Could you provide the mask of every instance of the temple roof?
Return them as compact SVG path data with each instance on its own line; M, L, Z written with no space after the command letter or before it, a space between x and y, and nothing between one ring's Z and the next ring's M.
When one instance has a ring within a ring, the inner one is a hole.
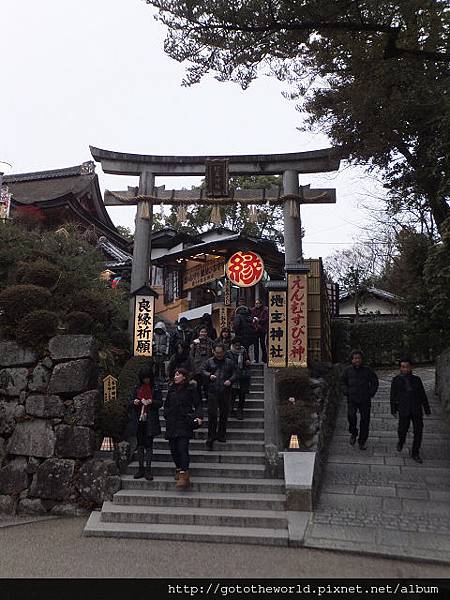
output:
M104 235L124 250L129 250L130 244L117 231L104 205L97 174L95 172L95 164L91 161L68 168L36 172L6 175L3 179L12 194L12 207L34 206L46 212L52 218L56 218L57 211L65 215L70 214L87 226L94 226L100 235Z

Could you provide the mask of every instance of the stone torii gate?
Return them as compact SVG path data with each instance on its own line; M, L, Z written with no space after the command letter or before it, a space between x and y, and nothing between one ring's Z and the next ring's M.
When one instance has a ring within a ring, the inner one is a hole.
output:
M131 284L132 293L149 281L151 254L152 205L180 205L199 204L220 205L242 203L254 205L271 203L283 205L285 254L285 273L305 273L309 270L303 263L301 232L300 204L336 203L335 189L312 189L308 186L299 186L299 174L331 172L339 169L340 161L335 156L332 148L296 153L253 155L207 156L160 156L123 153L100 149L90 146L93 159L101 163L104 172L110 174L139 176L139 187L120 192L105 192L105 206L116 206L137 205ZM259 175L283 175L283 192L274 187L270 190L242 190L230 195L228 191L228 176L254 176ZM155 176L206 176L210 178L207 192L196 190L166 190L155 186ZM211 165L213 178L215 164L225 174L216 189L211 179ZM134 303L130 307L130 324L134 319Z

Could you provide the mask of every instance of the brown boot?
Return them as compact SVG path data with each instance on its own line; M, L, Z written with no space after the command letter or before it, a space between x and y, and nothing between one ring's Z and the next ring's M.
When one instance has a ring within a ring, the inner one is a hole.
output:
M175 473L175 478L174 476L175 481L178 481L179 479L179 474L181 470L181 469L176 468Z
M189 472L187 471L180 471L179 473L179 477L176 484L176 490L181 491L187 490L190 484L189 479Z

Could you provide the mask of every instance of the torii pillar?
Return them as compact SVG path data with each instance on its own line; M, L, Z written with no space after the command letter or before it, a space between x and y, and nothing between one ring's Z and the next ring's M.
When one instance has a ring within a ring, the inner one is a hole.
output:
M150 285L151 253L152 210L152 206L143 202L139 202L137 208L135 219L135 232L133 250L133 265L131 273L131 281L130 290L131 294L146 284ZM139 189L138 193L141 195L150 195L153 193L155 177L153 173L149 170L145 170L140 174L139 183ZM132 340L133 335L135 302L133 297L130 298L130 308L129 331Z

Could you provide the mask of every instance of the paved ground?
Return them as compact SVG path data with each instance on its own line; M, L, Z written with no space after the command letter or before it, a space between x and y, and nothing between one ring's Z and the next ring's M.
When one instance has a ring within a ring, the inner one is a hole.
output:
M324 477L320 501L306 535L306 544L310 547L377 553L382 555L450 561L450 433L437 398L432 391L434 386L434 368L421 368L414 371L423 378L433 414L424 417L424 435L421 454L424 460L422 465L415 463L409 456L413 431L409 432L405 447L401 453L396 452L397 434L397 420L390 415L389 393L391 378L397 372L385 371L379 373L380 387L372 405L371 431L367 451L360 451L357 445L350 447L345 402L341 405Z
M357 577L392 578L416 577L439 578L448 576L450 570L446 566L358 556L352 554L331 552L319 550L237 545L176 542L124 539L88 538L81 536L86 518L60 518L54 520L10 527L0 528L0 577L101 577L194 577L217 578L225 577L250 578L291 577L300 578L329 577L353 578Z

